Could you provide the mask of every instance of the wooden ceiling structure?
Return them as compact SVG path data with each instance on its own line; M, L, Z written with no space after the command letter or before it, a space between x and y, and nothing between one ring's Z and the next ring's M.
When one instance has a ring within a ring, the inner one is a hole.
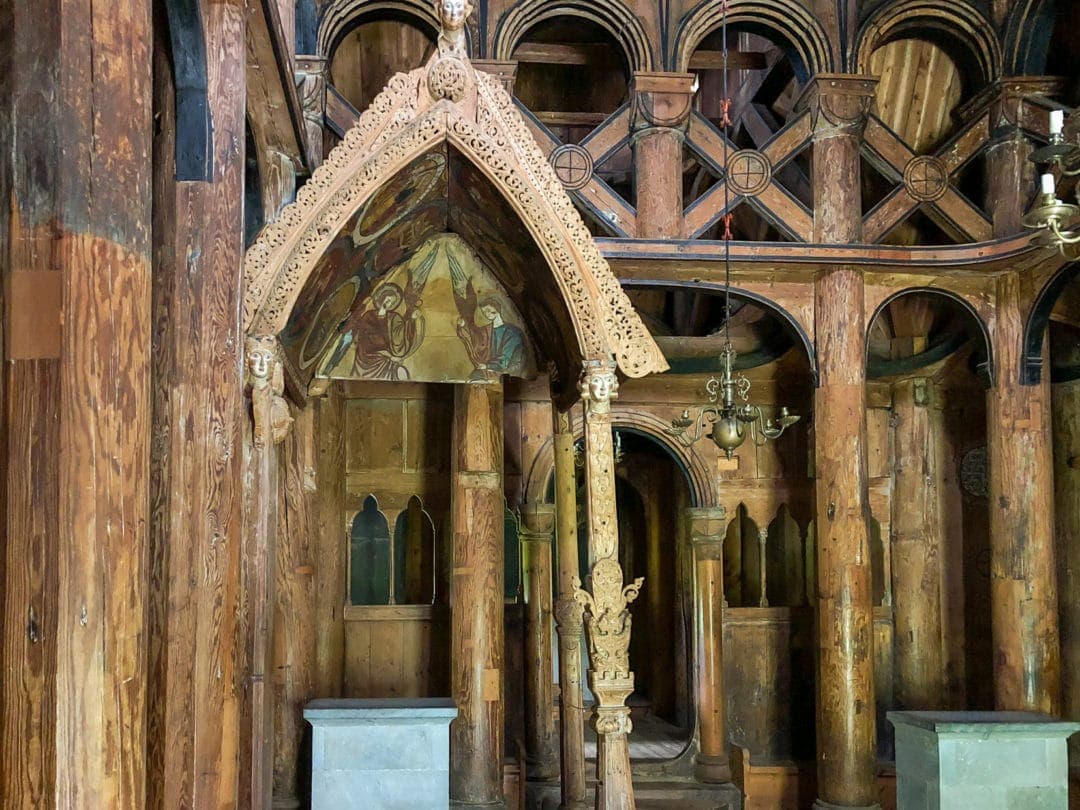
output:
M428 142L396 164L366 165L374 141L423 117L422 65L438 51L439 13L429 0L129 0L122 13L89 0L16 0L0 17L0 255L3 273L3 614L0 620L0 806L71 808L266 807L283 767L273 746L275 724L300 734L290 710L307 692L273 668L275 534L283 523L285 496L319 488L337 497L288 520L335 534L344 498L331 477L343 464L341 402L305 397L308 379L257 372L280 361L276 337L326 298L302 285L357 208L324 206L329 187L366 176L370 193L409 161L438 149L449 164L488 137L495 158L471 161L431 204L434 226L467 233L525 302L539 261L587 269L576 312L564 304L570 283L557 276L537 285L536 324L563 375L559 392L569 404L577 364L618 355L628 377L666 366L643 321L676 360L708 355L726 316L748 354L780 351L813 388L815 495L809 496L819 542L818 731L817 796L829 806L872 807L876 801L871 582L868 557L867 379L888 360L971 360L987 390L994 687L998 708L1080 714L1080 688L1059 676L1080 664L1080 620L1059 632L1053 553L1053 493L1048 360L1079 376L1076 258L1034 243L1020 221L1036 195L1030 152L1048 139L1050 110L1065 109L1069 139L1079 131L1080 5L1047 0L481 0L464 25L462 45L491 98L513 98L512 128L447 136L448 109ZM485 198L463 199L486 183L533 194L543 214L493 234ZM311 641L311 693L340 693L341 629L330 622ZM289 621L341 612L298 557L283 568L301 580ZM401 106L360 118L388 82ZM503 396L474 390L465 406L494 413ZM494 452L463 472L482 480L500 466ZM741 311L716 316L729 275ZM295 419L303 427L284 451L273 444ZM711 471L691 457L692 484L704 488ZM723 724L702 731L719 760ZM728 99L720 91L724 44L730 49ZM491 179L518 146L511 179ZM499 252L500 237L515 242L513 262ZM495 107L478 104L482 129ZM460 102L447 75L444 98Z

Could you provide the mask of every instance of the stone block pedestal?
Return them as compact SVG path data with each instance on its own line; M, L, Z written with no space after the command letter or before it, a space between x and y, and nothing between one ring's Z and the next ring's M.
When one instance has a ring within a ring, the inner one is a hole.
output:
M351 807L369 810L434 810L449 807L449 724L458 712L451 699L325 699L310 702L304 709L304 717L312 725L312 810L346 810Z
M1080 729L1080 723L1061 721L1045 715L1021 712L901 712L886 714L896 731L897 810L946 810L966 808L985 810L1068 810L1068 781L1067 738Z

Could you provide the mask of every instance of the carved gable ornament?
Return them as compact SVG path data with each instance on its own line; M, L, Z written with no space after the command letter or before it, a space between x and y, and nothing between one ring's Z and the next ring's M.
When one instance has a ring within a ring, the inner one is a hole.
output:
M336 234L379 188L412 160L447 141L475 165L498 190L528 230L546 260L573 322L580 354L585 361L599 361L614 357L621 372L632 378L667 369L667 363L596 246L558 177L527 129L524 120L497 78L476 71L467 58L462 24L469 5L461 0L442 0L435 5L443 25L438 50L424 67L394 76L275 223L267 224L245 256L244 328L249 335L277 335L284 328L301 289Z

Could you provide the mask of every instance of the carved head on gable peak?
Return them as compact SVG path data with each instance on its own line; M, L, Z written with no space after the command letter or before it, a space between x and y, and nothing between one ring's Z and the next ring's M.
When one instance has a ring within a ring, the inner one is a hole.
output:
M455 32L463 29L467 18L472 11L472 3L468 0L435 0L435 8L437 16L445 33Z

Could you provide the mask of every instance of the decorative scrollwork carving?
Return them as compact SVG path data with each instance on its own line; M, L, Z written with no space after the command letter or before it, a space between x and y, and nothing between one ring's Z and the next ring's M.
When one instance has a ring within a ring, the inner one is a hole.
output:
M394 76L353 128L316 171L276 222L266 226L245 256L244 325L248 334L278 334L284 327L300 291L322 255L347 221L392 175L411 160L448 140L486 173L527 226L550 267L572 317L582 357L599 361L614 355L620 369L632 378L667 369L667 362L641 322L551 166L529 132L523 118L497 78L473 71L446 20L438 54L423 68ZM461 0L440 2L439 15L457 20L469 5Z
M432 66L428 73L427 79L428 89L434 99L448 99L455 102L461 101L465 97L468 87L468 75L465 65L461 60L451 57L445 57L437 60Z
M631 617L627 606L637 598L644 581L640 576L630 584L623 586L623 569L613 557L597 560L589 577L589 590L582 589L580 580L575 579L575 598L585 611L584 619L592 669L600 679L624 677L630 673L628 655L631 630Z

